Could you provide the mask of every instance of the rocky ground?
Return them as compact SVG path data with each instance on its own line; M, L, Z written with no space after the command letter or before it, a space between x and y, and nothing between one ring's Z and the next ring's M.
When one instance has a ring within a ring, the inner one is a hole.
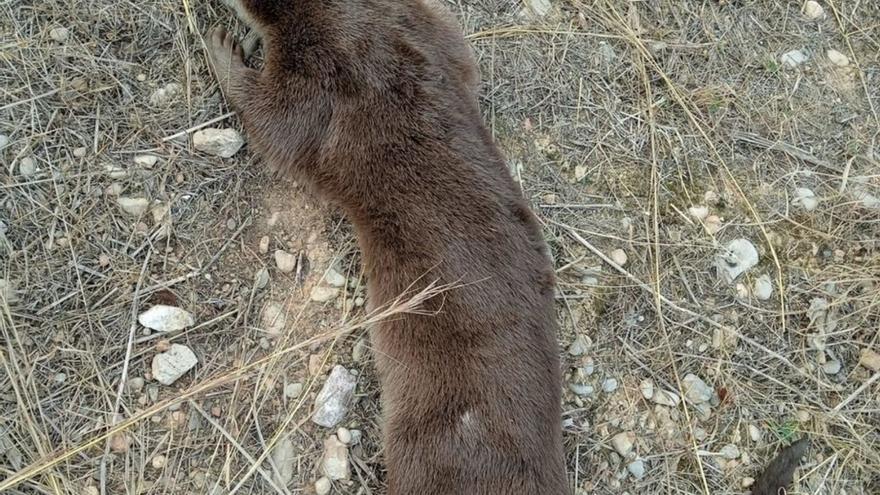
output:
M762 465L791 440L808 435L814 444L796 479L796 493L865 494L880 492L880 299L880 150L880 6L872 2L482 0L450 0L480 58L484 115L541 220L557 266L560 347L565 367L564 428L570 475L578 493L744 493ZM418 304L407 298L381 315L366 315L359 257L350 227L339 214L290 181L264 174L209 73L202 34L217 23L243 29L218 2L11 2L0 6L0 336L0 493L307 493L384 494L378 394L365 325Z

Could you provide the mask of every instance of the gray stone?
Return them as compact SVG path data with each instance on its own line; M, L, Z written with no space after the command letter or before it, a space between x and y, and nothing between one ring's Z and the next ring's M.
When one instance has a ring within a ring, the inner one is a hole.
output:
M229 158L235 155L241 148L244 144L244 140L238 131L228 128L224 129L212 128L205 128L193 134L193 145L196 150L212 155L224 158Z
M350 471L347 446L334 435L333 435L324 440L324 450L322 458L321 467L322 474L330 480L347 480L350 476Z
M759 255L757 249L750 241L741 238L731 241L722 252L716 256L716 265L720 278L727 283L731 283L741 275L757 265L759 260Z
M311 419L316 424L329 428L335 427L346 415L353 399L357 381L355 376L342 366L336 365L332 370L327 380L315 399L315 411Z

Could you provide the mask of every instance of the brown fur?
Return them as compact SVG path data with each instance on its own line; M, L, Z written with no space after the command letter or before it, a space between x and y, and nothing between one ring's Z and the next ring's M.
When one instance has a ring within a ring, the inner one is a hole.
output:
M433 282L459 286L425 303L430 315L411 314L376 325L371 334L380 381L385 420L384 443L389 494L536 495L568 495L561 435L561 381L553 303L554 275L540 228L481 119L476 96L479 75L471 52L450 14L421 0L242 0L236 10L264 39L266 68L261 72L246 67L235 41L223 29L213 32L211 57L227 97L242 118L251 145L272 168L301 178L343 209L355 227L363 253L371 306L382 306L408 290L418 290Z
M343 209L356 228L367 274L371 307L384 306L406 291L421 290L433 282L460 286L426 303L430 314L411 314L377 325L371 333L382 390L388 492L392 495L569 495L565 473L560 424L560 375L553 304L553 271L539 227L482 122L476 98L479 77L473 56L450 14L425 0L225 0L264 41L267 63L262 73L244 66L243 51L223 28L212 33L210 55L225 95L240 114L252 146L274 170L298 176ZM786 487L808 444L803 440L782 451L753 486L753 495L775 495Z

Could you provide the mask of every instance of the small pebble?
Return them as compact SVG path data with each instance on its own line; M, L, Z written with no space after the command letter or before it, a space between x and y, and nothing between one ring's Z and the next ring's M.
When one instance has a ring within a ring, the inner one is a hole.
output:
M640 459L637 459L627 464L627 469L637 480L641 480L645 475L645 468L644 461Z
M291 273L297 267L297 256L289 253L283 250L275 250L274 256L277 268L284 273Z
M182 86L177 83L169 83L164 86L157 89L150 94L149 101L150 105L157 107L163 107L168 105L172 102L177 99L178 96L182 94L183 90Z
M74 157L79 158L85 157L87 153L87 148L83 147L76 147L78 148L74 148L72 153Z
M651 400L654 394L654 384L652 380L647 379L640 382L640 390L644 398L648 400Z
M722 226L722 222L720 218L716 215L710 215L704 220L704 225L708 233L713 235L720 231Z
M150 154L144 154L142 155L135 155L134 160L133 158L135 164L142 167L149 168L155 165L160 157Z
M19 172L22 176L26 177L30 177L34 176L37 172L37 168L36 161L32 157L28 156L21 159L19 163Z
M287 323L287 316L284 306L274 301L269 301L264 307L262 311L261 320L263 328L270 336L276 337L283 334Z
M163 455L155 455L151 460L151 464L154 469L160 469L164 468L167 462L167 458Z
M226 129L209 128L198 131L193 134L193 147L197 150L205 153L223 158L229 158L235 155L241 148L244 144L244 140L237 130L228 128Z
M627 262L628 258L626 252L620 248L614 250L610 253L610 257L616 264L620 266L624 266Z
M611 440L612 446L618 454L625 458L629 455L633 448L636 437L635 433L628 431L616 434Z
M578 335L569 347L567 352L572 356L578 356L583 355L592 344L591 340L587 336L583 335Z
M756 443L760 442L762 435L761 430L757 426L750 424L748 427L748 433L751 440Z
M181 344L171 344L170 349L166 352L160 353L153 357L151 370L154 379L165 385L170 385L187 372L198 364L198 359L190 348Z
M569 383L568 386L569 388L575 395L583 397L587 397L593 394L594 390L594 387L588 384L578 383Z
M316 495L328 495L331 490L331 483L329 479L325 477L320 477L315 483L315 489Z
M687 374L682 380L682 387L686 398L693 404L699 404L709 402L713 396L714 390L709 386L699 377L693 374Z
M117 204L123 212L131 216L136 217L142 216L146 212L150 204L146 198L138 197L140 198L122 196L117 199Z
M772 297L773 289L773 285L770 276L765 273L754 280L752 292L753 294L758 300L768 300Z
M651 399L657 404L670 407L677 407L680 402L680 397L676 393L660 389L656 389Z
M340 289L334 287L330 287L316 286L311 290L310 297L311 301L320 303L332 301L338 297L340 292Z
M795 191L795 197L792 202L793 205L801 208L808 212L814 210L818 205L819 201L814 192L807 188L797 188Z
M259 244L259 253L264 254L268 253L270 242L270 240L269 236L264 236L260 239Z
M732 460L736 459L740 457L740 451L738 447L734 444L728 444L721 448L720 453L722 457Z
M334 269L330 267L324 276L324 281L329 285L333 287L344 287L347 281L345 276L341 274Z
M731 283L744 273L748 271L758 264L759 260L759 255L757 249L751 241L741 238L731 241L716 257L716 268L721 279L727 283Z
M693 206L688 209L690 216L697 220L701 221L707 218L709 214L709 209L705 206Z
M880 370L880 354L868 348L863 348L860 352L859 364L864 367L876 372Z
M809 19L814 20L824 17L824 8L817 2L813 0L808 0L804 5L803 12Z
M780 61L787 66L793 68L798 66L802 64L808 60L808 56L800 50L792 50L785 53L780 57Z
M352 438L351 432L347 429L342 427L337 430L336 435L340 442L346 445L351 444Z
M68 40L69 36L69 30L64 27L53 27L49 32L50 38L59 43L64 43Z
M842 53L838 51L833 49L829 49L826 54L830 62L839 67L845 67L849 65L850 61L848 57Z
M262 266L255 274L254 281L254 287L257 289L262 289L266 287L270 281L270 277L268 269Z
M609 378L604 380L602 386L604 393L611 393L617 390L618 386L618 381L614 378Z
M10 139L7 135L4 134L0 134L0 150L1 150L7 146L9 145Z
M294 399L298 398L301 394L304 388L302 383L292 383L285 386L283 393L285 398L290 399Z
M195 324L195 317L190 313L180 308L162 304L156 305L141 313L138 317L138 322L143 326L150 329L162 332L173 332L185 329Z
M751 477L744 477L741 481L741 487L744 488L748 488L752 486L755 482L755 479Z
M65 382L68 376L64 373L59 372L54 375L53 379L56 383L60 384Z
M840 361L836 359L832 359L825 362L822 366L823 372L829 375L835 375L841 371L842 365Z
M357 383L357 377L342 366L336 364L315 400L315 411L311 419L316 424L329 428L336 426L347 414L352 401Z
M237 223L235 219L231 218L228 218L226 222L226 228L229 230L235 230Z
M322 474L331 480L347 480L350 476L350 469L347 449L346 445L335 436L332 435L324 441L324 451L321 464L321 468Z
M795 415L798 422L802 423L806 423L810 421L810 414L808 411L804 410L798 410Z

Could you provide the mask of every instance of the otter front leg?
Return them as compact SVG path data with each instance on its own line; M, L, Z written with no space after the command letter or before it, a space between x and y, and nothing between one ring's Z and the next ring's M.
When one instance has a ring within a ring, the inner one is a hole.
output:
M244 54L241 46L236 43L234 36L221 26L212 30L209 35L209 45L208 54L222 92L234 107L241 108L243 96L247 93L248 82L253 79L256 71L247 67L244 62Z
M264 39L264 34L261 29L261 25L255 21L253 17L246 9L240 0L222 0L225 5L236 13L237 17L250 29L247 35L242 39L241 44L244 54L244 58L247 59L254 53L261 39Z

